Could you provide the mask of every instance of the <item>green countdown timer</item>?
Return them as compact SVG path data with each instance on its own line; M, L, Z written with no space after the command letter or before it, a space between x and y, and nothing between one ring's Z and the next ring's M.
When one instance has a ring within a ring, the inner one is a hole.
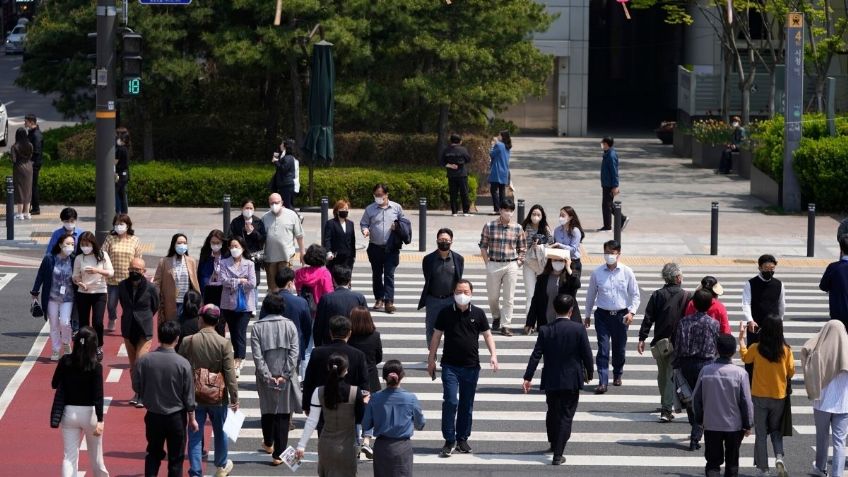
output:
M141 77L130 77L128 78L124 78L123 83L123 94L131 96L136 96L140 94L141 90Z

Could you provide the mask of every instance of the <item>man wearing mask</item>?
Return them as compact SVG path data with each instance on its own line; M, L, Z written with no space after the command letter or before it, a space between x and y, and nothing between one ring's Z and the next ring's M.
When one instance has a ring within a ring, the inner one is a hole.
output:
M27 131L29 140L33 147L32 162L32 187L31 206L30 215L40 215L40 197L38 184L40 171L43 161L43 138L42 133L37 123L37 117L31 113L25 116L24 125Z
M487 277L486 282L489 306L492 314L493 321L492 328L498 330L503 336L512 336L511 325L514 303L515 290L519 269L523 264L526 252L526 239L524 231L520 225L512 222L515 206L512 198L506 198L501 203L499 209L499 218L486 224L482 231L479 246L486 269ZM503 287L504 307L500 306L501 291Z
M759 335L757 322L773 313L783 319L785 311L785 290L781 281L773 278L777 264L776 258L769 254L764 254L758 258L759 274L745 282L742 291L742 311L748 327L746 346L750 347L751 344L759 341ZM753 372L753 364L745 364L750 377Z
M479 347L479 335L482 334L490 355L490 363L494 372L498 372L498 363L495 343L485 313L479 308L471 304L473 287L470 281L461 278L456 284L453 297L454 305L444 308L438 316L430 346L427 364L427 370L432 379L435 379L436 355L443 334L445 339L444 349L441 362L444 397L441 420L442 430L445 443L440 452L440 457L449 457L455 449L463 453L471 453L472 449L468 443L471 431L473 404L480 370Z
M429 348L436 319L441 311L454 303L453 291L458 280L462 278L464 267L464 257L451 249L453 234L452 229L442 228L437 233L437 243L438 249L424 257L422 261L422 269L424 277L424 285L418 305L418 310L426 306L426 316L425 321L427 346Z
M470 205L467 178L468 175L466 165L472 161L469 152L462 144L462 137L455 133L450 135L450 145L446 147L442 153L441 160L441 165L446 168L449 186L450 202L453 216L459 216L458 210L460 198L462 202L462 211L464 216L470 216Z
M399 250L391 250L387 248L389 237L398 225L397 221L403 217L403 210L399 203L389 201L389 189L387 185L380 183L373 187L374 203L367 206L360 222L360 228L364 237L369 239L367 253L372 270L372 285L375 302L373 310L383 310L391 315L396 309L394 302L394 280L395 270L399 263Z
M631 268L619 262L621 251L621 245L613 239L604 244L604 264L595 269L592 273L587 291L586 312L584 324L588 329L594 311L598 348L596 363L598 371L599 383L595 390L596 395L606 393L608 389L610 350L610 341L612 345L613 386L621 386L628 329L640 305L640 291L635 275ZM597 303L597 310L593 309Z
M300 217L292 210L285 207L281 195L273 192L269 197L270 209L262 218L266 234L265 245L265 255L266 279L268 284L269 292L274 293L279 292L275 279L277 272L280 268L287 267L291 268L293 259L296 253L295 240L300 256L300 261L303 265L303 254L305 250L303 242L303 230Z
M351 290L352 270L344 265L335 265L331 271L333 282L336 289L332 292L322 296L317 306L312 335L314 346L318 347L333 342L330 330L330 323L332 318L339 315L349 318L352 310L358 306L368 307L365 296L361 293Z
M59 239L67 233L73 233L75 242L75 244L78 243L79 236L82 234L83 230L76 225L78 218L78 213L74 208L66 207L60 213L60 219L62 223L62 227L57 228L52 234L45 251L45 255L49 254Z
M131 375L134 376L135 363L150 350L151 342L153 335L153 317L159 308L159 293L155 286L146 279L145 275L146 269L144 260L140 258L135 258L131 260L128 270L130 276L119 283L118 290L119 298L122 310L121 333L126 347ZM139 408L145 407L136 393L128 403Z
M604 137L601 142L603 152L601 168L602 202L602 207L603 227L597 231L612 231L612 218L614 202L614 198L619 194L619 160L616 151L613 146L615 141L610 137ZM622 231L630 221L626 216L622 216Z

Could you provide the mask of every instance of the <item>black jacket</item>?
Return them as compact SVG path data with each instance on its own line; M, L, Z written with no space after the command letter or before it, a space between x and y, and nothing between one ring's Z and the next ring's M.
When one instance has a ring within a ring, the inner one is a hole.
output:
M451 144L446 147L442 153L441 159L440 161L443 168L448 164L454 164L460 167L457 169L446 169L447 173L447 177L465 177L468 175L466 165L471 162L471 157L468 151L464 146Z
M544 391L553 391L566 390L575 391L583 388L584 380L591 380L593 375L593 359L588 337L585 327L580 323L564 319L557 319L553 323L540 327L536 343L524 375L524 380L531 380L540 361L544 356L544 366L542 372L540 389Z
M404 244L409 244L412 240L412 224L406 217L402 217L394 222L396 226L391 233L386 244L386 253L398 253Z
M121 326L121 333L124 338L130 338L131 325L133 321L139 325L147 337L153 337L153 317L159 308L159 293L155 286L143 277L137 288L133 287L131 280L127 279L120 282L118 287L120 304L122 309Z
M433 267L433 263L437 260L442 260L439 256L439 251L437 250L425 256L422 261L422 269L424 277L424 284L418 306L419 310L425 306L426 297L428 296L431 279L431 271ZM453 290L457 281L462 278L464 270L464 257L455 251L452 251L455 272L452 287Z
M322 245L325 249L332 252L335 256L334 261L338 263L344 263L345 259L356 256L356 238L355 233L356 227L354 223L344 218L346 225L343 231L339 219L332 219L325 222Z
M303 409L308 412L312 395L315 389L326 383L328 374L327 365L329 358L332 354L337 353L347 356L349 363L348 372L344 379L346 383L364 390L369 389L368 380L368 373L365 354L361 351L349 345L342 340L336 340L321 347L316 347L313 351L305 373L303 384L303 395L309 397L303 399Z
M525 326L535 327L547 324L547 310L548 302L547 283L549 275L546 273L541 273L537 278L532 301L528 310ZM569 275L564 274L560 276L558 294L566 294L570 295L574 298L574 302L571 319L576 322L581 323L581 316L579 305L576 296L577 290L580 286L579 279L574 279Z
M649 345L654 346L658 340L667 338L671 339L677 322L683 317L687 305L689 294L678 285L665 285L664 287L653 292L646 307L644 316L639 333L639 341L646 340L653 325L655 325L654 336Z
M318 304L312 334L315 348L331 342L329 327L330 318L337 315L341 315L349 317L352 309L357 306L367 306L366 298L361 293L353 291L346 287L338 287L332 292L322 296Z
M295 171L295 158L291 154L287 154L275 163L275 174L272 180L276 191L281 189L284 187L294 187Z
M367 363L369 390L374 393L381 390L377 365L383 361L382 343L379 331L375 331L368 335L352 335L348 341L349 345L363 352L366 358L366 365Z
M265 226L261 218L255 215L252 218L252 224L254 227L253 233L244 236L245 224L244 215L240 215L231 221L230 228L230 236L241 236L245 239L248 249L251 253L264 249L266 234Z
M29 130L28 137L33 147L32 161L35 167L41 167L43 160L43 136L40 129L37 125L34 129Z

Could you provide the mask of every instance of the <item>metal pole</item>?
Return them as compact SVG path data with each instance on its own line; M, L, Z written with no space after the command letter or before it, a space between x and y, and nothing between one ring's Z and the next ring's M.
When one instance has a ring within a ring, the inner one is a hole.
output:
M517 202L517 221L519 224L523 223L523 222L525 218L525 200L523 199L518 199Z
M14 240L14 184L12 176L6 176L5 180L6 188L6 228L7 232L6 237L7 240Z
M323 244L324 238L324 227L328 220L329 198L326 196L322 196L320 201L321 209L321 239Z
M230 231L231 215L231 198L230 194L224 194L223 199L223 222L222 229L224 232L225 236L228 236Z
M115 0L97 0L96 13L97 36L96 55L96 203L96 236L98 241L102 243L112 227L112 220L115 214L115 193L114 170L116 117L115 73L114 68L115 46L115 29L116 13Z
M615 200L613 209L614 215L614 240L620 244L621 244L622 221L622 217L621 202Z
M833 77L827 77L827 94L826 115L829 134L832 138L837 136L837 132L835 120L836 108L836 79Z
M427 198L423 197L419 199L419 251L422 252L426 251L427 219Z
M714 256L718 254L718 234L719 202L712 202L711 207L711 235L710 254Z
M815 257L815 230L816 212L816 208L814 203L809 203L808 206L807 238L807 257Z

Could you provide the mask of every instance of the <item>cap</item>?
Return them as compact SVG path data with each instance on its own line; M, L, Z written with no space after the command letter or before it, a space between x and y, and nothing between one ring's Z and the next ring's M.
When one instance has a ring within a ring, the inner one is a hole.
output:
M550 248L545 248L545 256L547 259L564 260L570 260L570 254L567 250Z
M723 288L716 278L713 276L705 276L701 281L701 288L705 288L713 292L717 296L721 296L723 293Z
M723 294L723 288L721 284L719 283L715 283L712 288L713 293L718 296L724 295Z

